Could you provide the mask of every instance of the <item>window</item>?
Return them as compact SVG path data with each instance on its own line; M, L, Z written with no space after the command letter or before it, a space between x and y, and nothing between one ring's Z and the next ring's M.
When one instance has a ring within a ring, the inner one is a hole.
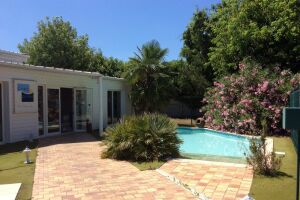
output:
M112 124L117 122L120 120L121 116L121 92L119 91L108 91L107 94L107 107L108 111L107 114L108 120L108 124Z

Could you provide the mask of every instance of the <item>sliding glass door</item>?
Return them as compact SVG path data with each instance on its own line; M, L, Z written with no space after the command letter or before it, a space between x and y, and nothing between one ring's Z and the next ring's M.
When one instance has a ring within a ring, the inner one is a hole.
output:
M3 142L3 115L2 102L3 104L2 98L3 94L2 96L2 85L0 82L0 143Z
M92 123L92 113L91 115L92 105L91 101L92 95L92 91L89 89L75 89L75 114L76 112L75 119L75 125L76 131L86 131L88 122L89 123Z
M48 133L52 133L52 134L56 133L60 133L60 90L58 89L49 89L47 90L48 104Z
M119 91L108 91L107 94L107 112L108 124L112 124L116 123L120 120L121 116L121 92Z
M113 123L117 123L120 120L121 116L121 92L119 91L114 91L113 94Z
M74 112L74 106L73 101L74 97L73 90L72 88L60 88L60 92L61 114L61 132L64 133L69 133L73 132L74 128L74 116L73 118Z

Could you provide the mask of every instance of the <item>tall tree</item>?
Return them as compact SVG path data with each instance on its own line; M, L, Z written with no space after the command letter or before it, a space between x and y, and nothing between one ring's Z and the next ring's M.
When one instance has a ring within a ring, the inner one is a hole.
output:
M146 112L152 112L157 111L165 104L169 101L170 96L169 77L166 72L167 72L167 68L165 64L165 57L168 53L168 49L162 49L158 41L154 40L146 43L140 48L138 46L138 51L135 56L130 58L128 68L124 74L124 77L130 82L132 86L131 97L132 103L137 113Z
M89 70L90 71L98 72L104 75L114 77L121 77L122 72L124 71L124 67L125 63L122 61L116 58L110 57L106 58L108 57L103 56L101 52L98 52L93 54Z
M191 110L198 109L202 106L201 103L207 88L210 84L198 69L193 66L189 65L186 61L182 60L176 60L168 63L170 74L172 73L172 78L173 82L172 83L176 90L173 95L176 100L181 102L188 106Z
M261 64L265 67L268 66L278 66L282 68L289 68L295 72L300 70L300 3L296 0L223 0L221 4L216 6L211 16L211 27L214 37L212 40L213 45L210 50L209 57L209 63L213 66L215 73L219 76L237 71L238 63L245 58L250 58Z
M121 77L121 76L124 71L125 66L125 62L122 61L118 59L111 57L105 59L105 62L102 70L100 70L100 73L105 74L108 76Z
M38 32L29 40L25 39L22 44L18 44L19 50L23 53L27 53L31 56L28 61L31 64L37 65L52 66L66 68L83 70L87 70L90 68L91 60L95 52L89 47L88 42L88 35L78 36L77 32L75 28L71 26L70 22L62 20L62 17L55 17L50 20L48 17L45 20L38 22Z
M188 106L192 110L197 109L201 106L200 102L201 102L207 87L208 87L214 78L213 68L208 64L208 55L209 49L212 45L211 40L213 36L210 27L210 19L207 12L204 10L196 10L190 23L183 34L183 47L181 50L181 55L185 60L171 62L170 65L174 67L178 75L174 81L174 85L176 85L177 91L176 99L181 102Z
M25 39L22 44L17 45L21 52L29 54L30 57L28 61L31 64L36 65L51 66L63 68L98 72L104 75L121 77L120 76L122 72L124 63L117 59L111 57L107 58L103 55L101 51L89 47L88 42L88 35L78 36L76 29L71 26L70 22L62 20L62 17L55 17L51 19L47 17L45 20L38 22L38 32L34 34L30 40Z
M209 49L212 45L211 40L213 36L210 26L210 18L205 10L196 10L193 16L192 20L183 34L183 43L184 41L183 47L181 51L181 55L185 58L190 69L193 67L193 71L197 73L203 74L203 75L207 80L212 81L214 77L213 76L213 70L208 62L208 55Z

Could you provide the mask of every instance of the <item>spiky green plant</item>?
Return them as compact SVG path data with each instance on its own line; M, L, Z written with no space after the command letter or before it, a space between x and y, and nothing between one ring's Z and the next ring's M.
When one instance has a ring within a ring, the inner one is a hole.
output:
M145 114L137 116L132 116L124 118L121 123L117 124L116 126L112 127L107 130L107 135L106 139L107 143L107 149L104 153L105 157L116 159L136 161L153 161L162 160L166 159L170 157L179 157L179 147L181 140L177 137L176 130L176 124L170 120L167 116L159 114L149 114L145 113Z

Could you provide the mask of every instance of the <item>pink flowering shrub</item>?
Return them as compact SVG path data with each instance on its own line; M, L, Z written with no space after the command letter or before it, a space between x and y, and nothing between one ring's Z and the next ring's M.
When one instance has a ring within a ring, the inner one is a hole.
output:
M214 82L214 87L210 88L206 94L204 100L205 105L203 109L205 112L204 116L205 126L213 129L225 131L236 132L242 134L257 135L261 134L262 126L262 121L265 120L267 124L269 134L273 134L281 130L281 116L282 108L287 105L290 92L300 83L299 75L293 75L289 70L281 71L277 68L270 70L264 69L254 64L240 64L239 72L236 74L222 78L219 82Z

